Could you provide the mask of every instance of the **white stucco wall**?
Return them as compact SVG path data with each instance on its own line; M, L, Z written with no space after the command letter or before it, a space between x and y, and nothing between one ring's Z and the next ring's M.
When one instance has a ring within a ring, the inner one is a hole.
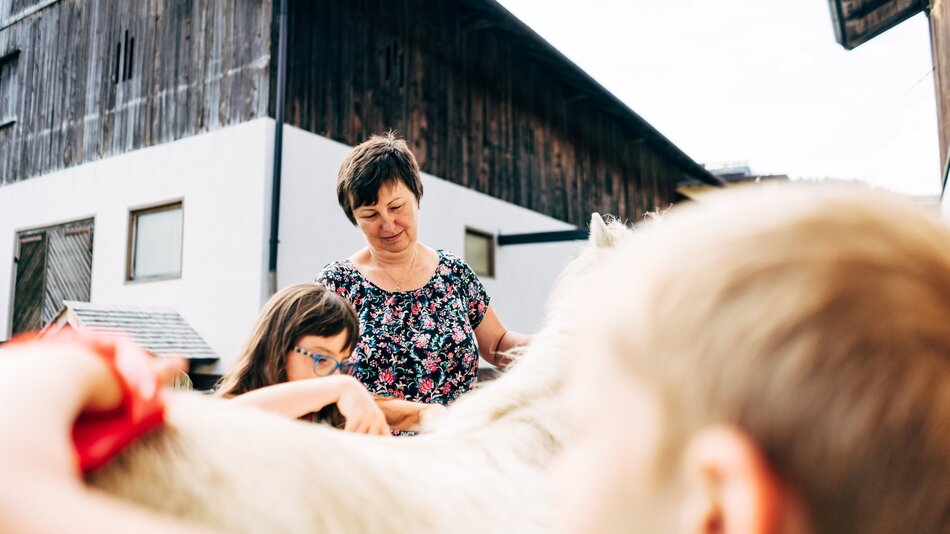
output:
M83 165L0 188L0 331L4 339L10 332L14 282L13 263L16 233L21 231L95 216L91 294L91 300L97 303L171 307L179 311L225 360L234 357L259 310L265 277L269 205L270 150L273 122L265 119ZM125 282L129 210L179 200L183 202L183 242L181 279L159 281Z
M284 132L278 283L280 287L295 283L310 282L327 262L348 257L365 244L362 234L350 224L337 203L335 188L337 172L350 147L296 128L287 127ZM462 256L464 252L464 232L466 226L494 234L506 234L571 229L571 225L428 175L423 175L424 188L419 239L430 247L446 249ZM550 285L564 266L584 245L583 241L496 247L496 277L482 279L491 297L496 311L509 328L528 333L535 331L541 320Z

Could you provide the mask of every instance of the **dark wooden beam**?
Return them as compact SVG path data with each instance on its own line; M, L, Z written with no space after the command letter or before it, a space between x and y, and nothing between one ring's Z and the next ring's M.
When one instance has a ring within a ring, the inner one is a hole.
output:
M510 234L498 234L496 243L500 246L545 243L584 240L588 239L589 235L589 230L579 228L572 230Z

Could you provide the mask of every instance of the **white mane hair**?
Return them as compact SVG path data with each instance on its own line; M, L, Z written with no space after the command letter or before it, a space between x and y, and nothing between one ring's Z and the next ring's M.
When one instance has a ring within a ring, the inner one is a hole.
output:
M545 474L547 465L566 440L559 397L565 375L582 348L573 346L577 297L585 292L590 276L609 249L632 234L625 225L592 215L589 247L569 264L553 286L544 325L505 375L464 396L421 436L393 439L346 433L320 425L299 422L198 394L175 396L170 406L166 425L138 441L103 468L88 476L89 484L150 508L230 532L547 532L553 528L554 511Z

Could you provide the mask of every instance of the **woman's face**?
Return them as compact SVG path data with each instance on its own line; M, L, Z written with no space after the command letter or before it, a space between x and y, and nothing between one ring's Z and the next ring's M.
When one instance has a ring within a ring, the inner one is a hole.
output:
M376 204L357 207L354 212L357 225L366 238L369 245L374 250L390 252L402 252L416 243L419 205L414 195L399 179L380 188Z
M348 333L345 329L336 335L327 337L310 335L305 336L296 341L296 346L308 352L331 357L342 363L348 359L351 353L350 348L346 346ZM287 381L293 381L318 377L313 371L314 361L311 357L291 349L286 356L286 363Z

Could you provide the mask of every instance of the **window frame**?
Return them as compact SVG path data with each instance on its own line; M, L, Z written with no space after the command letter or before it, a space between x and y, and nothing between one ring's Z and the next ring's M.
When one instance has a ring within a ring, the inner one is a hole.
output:
M489 232L466 226L464 235L466 239L469 234L476 237L488 239L488 273L479 272L469 261L468 255L463 242L463 252L466 262L479 277L495 278L497 273L496 264L496 240L495 235Z
M165 202L161 204L144 207L129 209L129 222L128 226L125 283L144 283L158 281L181 279L182 275L184 256L184 204L182 199L170 202ZM137 249L137 228L139 216L174 210L179 208L182 212L181 235L179 244L181 249L177 273L135 277L135 253Z

